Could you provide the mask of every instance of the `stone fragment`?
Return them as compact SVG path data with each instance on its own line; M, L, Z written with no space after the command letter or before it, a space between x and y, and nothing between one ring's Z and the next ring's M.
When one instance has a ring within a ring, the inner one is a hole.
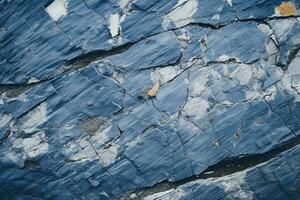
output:
M292 2L283 2L276 8L276 12L277 11L281 14L279 15L286 16L292 16L296 15L297 10L295 4Z
M67 4L66 0L54 0L46 9L46 10L50 16L54 21L56 21L63 16L67 14Z
M114 13L116 14L111 15L109 21L109 27L112 38L113 37L117 36L119 33L119 19L120 17L118 13Z
M158 82L156 82L150 90L149 90L147 94L148 94L148 96L152 97L156 96L157 92L158 92L159 88L160 87Z

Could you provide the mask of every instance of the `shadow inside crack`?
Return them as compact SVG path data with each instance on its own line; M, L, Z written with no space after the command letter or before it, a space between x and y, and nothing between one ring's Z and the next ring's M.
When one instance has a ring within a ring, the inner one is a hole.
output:
M174 182L166 180L149 187L142 188L127 194L123 197L126 199L132 199L129 195L135 193L137 198L140 199L146 196L176 188L189 182L202 179L215 178L222 177L233 174L233 173L242 171L249 168L254 167L258 165L268 161L274 158L280 154L300 144L300 137L295 137L281 144L275 148L267 152L260 154L253 154L241 155L237 157L227 159L213 165L209 167L204 171L201 174L192 176L185 179L182 179Z

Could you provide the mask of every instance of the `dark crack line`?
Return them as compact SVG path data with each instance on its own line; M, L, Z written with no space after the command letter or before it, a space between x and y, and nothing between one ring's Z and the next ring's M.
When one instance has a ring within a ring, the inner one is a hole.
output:
M282 117L275 112L272 108L270 104L264 99L264 101L263 101L267 106L271 112L273 114L277 117L286 128L296 137L297 137L297 135L286 123L282 118Z
M239 19L239 18L221 23L210 23L196 22L192 22L187 24L183 26L178 27L168 30L175 30L183 28L190 26L198 26L204 28L208 28L217 30L234 23L250 22L263 23L267 23L268 21L279 20L285 19L294 18L300 17L300 15L296 15L294 16L278 16L262 18L257 18Z
M5 132L3 136L3 137L0 138L0 145L4 143L8 138L11 134L11 131L9 130Z
M97 158L98 158L98 162L101 168L110 176L116 178L105 168L107 167L102 166L102 164L101 157L93 144L90 139L90 137L91 136L87 135L87 140L91 146ZM123 188L119 181L118 180L117 184L120 190L124 192Z
M198 180L212 178L217 178L225 176L251 168L263 163L267 162L276 157L280 154L291 149L292 148L300 144L300 136L291 139L279 145L275 148L267 152L259 154L246 154L238 156L233 158L229 158L219 162L209 167L201 173L181 180L175 181L174 182L166 180L149 187L144 187L132 192L125 195L126 196L133 193L137 194L139 198L144 197L148 195L173 189L175 189L180 186L193 181Z
M126 51L139 42L145 39L163 33L161 32L173 31L181 29L185 27L192 26L198 26L204 28L219 29L233 23L252 22L257 22L267 24L268 21L275 20L294 18L300 17L296 14L296 16L278 16L263 18L259 18L241 19L233 20L222 23L215 24L211 23L188 23L187 25L175 28L160 32L141 38L133 43L129 42L111 49L109 50L98 50L89 52L76 57L70 60L66 61L66 70L56 76L47 78L39 81L35 83L23 84L0 84L0 93L7 91L19 90L24 91L18 94L20 94L27 90L35 86L44 82L50 81L56 78L74 71L76 71L86 67L91 63L98 60L111 56L120 54ZM215 64L220 63L227 64L231 62L237 62L233 60L227 61L211 61L206 64ZM294 49L293 53L289 59L291 61L295 55L296 55L300 48ZM180 64L181 58L179 58L174 64ZM165 66L157 66L155 67L146 68L149 69L161 67Z
M6 95L4 95L8 98L14 98L18 96L28 90L46 81L41 81L36 83L22 84L0 84L0 94L2 94L6 93Z
M115 55L120 54L126 51L134 45L136 43L126 43L122 45L121 45L111 49L112 50L99 50L93 51L83 54L68 61L67 61L66 65L67 69L64 73L65 73L71 70L76 70L80 69L97 60Z

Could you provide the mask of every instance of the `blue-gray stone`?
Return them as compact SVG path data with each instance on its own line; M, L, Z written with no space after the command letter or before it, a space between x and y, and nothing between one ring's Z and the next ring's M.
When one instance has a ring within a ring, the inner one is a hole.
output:
M65 0L29 1L22 0L16 1L0 0L0 199L89 199L93 200L128 199L299 199L300 125L300 60L299 1L269 0L244 1L240 0L172 0L168 1L152 0L109 0L105 1L87 0L69 1ZM279 9L281 5L288 7L283 11Z

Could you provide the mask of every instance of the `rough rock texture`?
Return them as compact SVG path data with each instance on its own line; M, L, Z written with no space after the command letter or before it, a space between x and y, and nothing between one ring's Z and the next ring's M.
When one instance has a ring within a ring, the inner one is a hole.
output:
M296 199L300 199L299 195L300 187L300 144L292 149L279 155L273 159L265 163L261 164L249 169L219 178L211 178L204 180L199 180L180 185L175 189L170 189L163 192L153 194L145 197L144 200L150 200L159 199L163 200L194 199Z
M0 0L0 199L169 199L300 199L300 191L300 82L300 0L266 0L111 0L42 0L18 1Z

